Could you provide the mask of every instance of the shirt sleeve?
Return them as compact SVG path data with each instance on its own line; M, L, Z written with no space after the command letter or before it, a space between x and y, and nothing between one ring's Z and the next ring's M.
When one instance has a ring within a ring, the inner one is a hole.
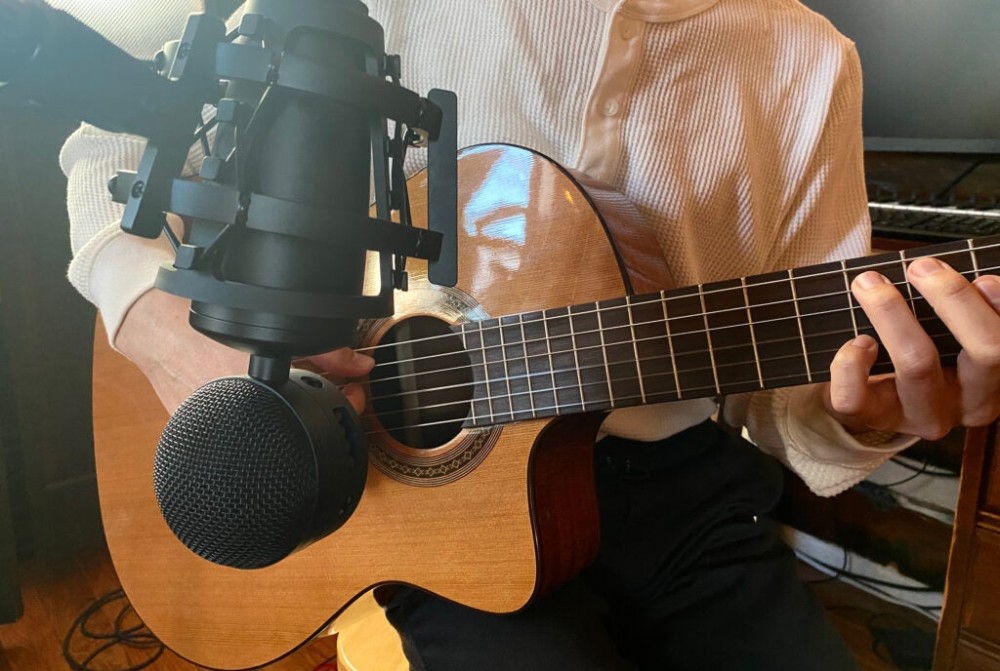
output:
M778 269L865 255L870 252L870 226L865 185L861 123L862 84L860 63L854 46L845 39L837 45L842 57L831 92L826 119L784 229L785 235L773 265ZM918 439L907 436L874 434L851 435L826 410L816 385L738 395L725 399L724 416L729 425L745 427L751 438L762 450L778 458L799 475L816 494L834 496L864 479L872 470Z
M174 258L166 239L148 240L125 234L119 227L124 207L112 202L107 183L121 169L136 170L146 142L138 137L106 132L84 124L68 138L61 151L60 164L67 178L67 204L73 257L68 270L68 279L82 295L98 307L112 343L130 305L153 286L158 267ZM150 60L167 41L180 37L188 14L201 10L197 0L164 0L127 3L112 13L105 5L84 0L52 0L51 5L73 15L137 58ZM194 174L197 158L193 153L184 173ZM170 222L175 228L181 222L171 217Z

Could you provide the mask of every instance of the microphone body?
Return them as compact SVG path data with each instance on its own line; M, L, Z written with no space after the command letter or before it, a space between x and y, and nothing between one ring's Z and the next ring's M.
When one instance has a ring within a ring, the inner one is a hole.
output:
M330 213L331 218L365 219L368 211L371 156L370 116L353 106L318 96L245 82L235 82L226 96L256 110L259 129L249 129L253 144L245 150L252 155L240 165L242 185L231 172L227 180L252 199L262 196ZM334 242L246 228L233 231L212 272L223 282L287 291L339 296L361 296L365 265L365 250L344 240ZM242 308L194 298L190 320L194 328L226 344L264 357L307 356L352 343L357 327L357 319L290 314L279 304L268 310L261 300L257 309ZM330 72L365 73L366 57L362 46L352 39L304 25L301 5L286 1L250 0L245 10L248 15L265 17L269 27L268 41L283 44L282 59L297 58ZM353 0L338 3L366 17L365 5ZM208 223L212 235L218 229ZM169 287L169 276L162 280Z

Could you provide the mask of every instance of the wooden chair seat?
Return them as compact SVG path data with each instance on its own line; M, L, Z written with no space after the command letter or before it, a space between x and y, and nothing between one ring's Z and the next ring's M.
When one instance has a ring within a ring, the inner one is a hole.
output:
M403 653L399 636L386 618L383 610L374 599L372 592L368 592L352 604L335 620L333 628L337 633L337 662L339 671L408 671L409 666Z

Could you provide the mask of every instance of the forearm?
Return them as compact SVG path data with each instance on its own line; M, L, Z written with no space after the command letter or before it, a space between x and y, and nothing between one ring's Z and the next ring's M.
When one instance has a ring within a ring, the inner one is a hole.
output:
M196 389L208 381L224 376L246 374L248 355L215 342L192 329L188 324L189 300L152 289L137 297L126 314L113 345L142 370L153 386L165 407L172 412Z

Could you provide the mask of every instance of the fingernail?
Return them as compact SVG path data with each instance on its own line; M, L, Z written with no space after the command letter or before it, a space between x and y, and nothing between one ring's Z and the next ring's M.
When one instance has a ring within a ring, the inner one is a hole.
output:
M351 364L361 369L368 370L374 367L375 361L372 357L358 352L354 352L352 357Z
M892 284L885 276L873 271L868 271L857 276L854 281L860 288L866 290L874 288L882 284Z
M916 277L926 277L946 267L941 261L931 257L926 257L917 260L910 264L909 269L909 273Z
M861 335L851 341L851 345L860 349L867 351L871 351L877 347L877 341L869 335Z
M989 275L978 278L973 284L997 309L1000 309L1000 277Z

